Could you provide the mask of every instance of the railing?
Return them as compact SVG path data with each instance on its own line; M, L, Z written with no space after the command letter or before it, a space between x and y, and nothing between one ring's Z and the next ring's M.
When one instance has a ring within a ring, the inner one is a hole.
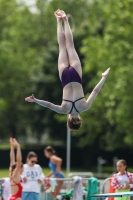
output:
M60 190L60 195L64 194L64 196L63 200L65 200L65 195L67 198L67 194L69 190L74 188L73 182L74 178L52 178L52 180L61 181L63 181L63 185L61 191ZM55 200L55 199L51 197L49 188L48 190L45 190L45 184L43 184L41 185L40 200ZM83 193L83 199L85 199L86 193L87 195L87 187L89 178L82 178L82 181L83 189L85 189ZM0 192L0 193L2 197L2 191L3 189L2 184L2 180L4 180L4 178L2 179L0 179L1 180L0 183L0 189L1 187ZM10 182L8 180L9 184L9 188L10 186ZM44 180L48 180L47 178ZM7 196L7 199L6 200L9 198ZM0 196L0 200L1 198ZM72 200L72 197L71 198Z
M69 178L75 176L80 176L85 178L88 177L94 177L94 174L91 172L71 172L73 173L69 173L68 176Z
M67 196L68 191L70 190L72 191L74 187L73 183L74 179L75 178L70 178L75 175L80 175L80 178L82 175L82 190L84 191L83 195L83 199L85 199L85 197L87 194L88 184L88 180L92 178L90 177L93 177L93 173L91 172L76 172L72 173L69 173L69 177L67 178L50 178L49 180L63 181L63 185L61 191L60 190L60 194L62 197L64 193L64 197L63 200L68 199L72 199L72 195L71 198L66 198L65 199L65 194ZM45 184L43 184L41 185L40 200L55 200L55 199L51 197L49 189L45 190ZM108 178L103 181L102 179L99 186L100 192L100 193L104 193L108 192L109 188L110 180L110 178ZM2 194L2 187L0 187L0 197ZM0 180L0 186L2 186L2 180L5 178L1 179ZM10 186L10 180L8 180L9 182L9 188ZM45 181L49 179L45 178ZM94 192L93 194L95 194ZM70 197L70 195L68 196Z
M110 184L111 177L107 178L102 182L101 187L101 193L108 193Z
M56 181L63 181L63 185L61 190L60 193L61 197L62 195L64 196L63 199L65 199L63 200L68 199L67 195L68 191L70 191L74 188L73 181L75 179L71 178L55 178ZM51 191L47 190L45 192L45 186L42 185L41 196L40 195L41 199L42 200L55 200L51 197L50 192ZM86 192L87 190L87 186L89 178L82 178L82 182L83 188L86 188ZM84 189L83 196L83 199L85 199L87 193L87 191L86 193ZM71 199L72 199L72 195L70 198ZM53 177L52 179L54 179Z

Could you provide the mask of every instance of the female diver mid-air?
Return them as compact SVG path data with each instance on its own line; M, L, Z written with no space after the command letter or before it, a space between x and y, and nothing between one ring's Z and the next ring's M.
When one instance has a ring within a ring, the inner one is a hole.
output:
M85 99L83 90L82 85L82 70L80 61L75 49L74 45L72 32L69 25L68 19L64 11L58 9L55 13L54 13L57 20L57 35L59 46L59 51L58 66L59 76L62 83L63 89L63 98L62 103L60 106L46 101L36 99L33 95L24 99L28 102L34 102L44 107L46 107L58 113L63 114L69 114L67 125L71 130L77 130L80 128L82 119L81 118L79 114L81 112L85 111L89 109L96 96L102 87L108 75L110 68L108 68L103 74L102 72L102 77L100 81L93 90L88 99L86 101ZM63 32L62 21L64 21L64 30Z

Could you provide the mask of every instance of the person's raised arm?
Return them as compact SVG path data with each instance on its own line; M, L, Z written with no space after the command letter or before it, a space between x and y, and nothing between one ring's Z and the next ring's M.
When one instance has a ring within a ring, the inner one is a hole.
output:
M13 163L14 165L15 160L15 156L13 142L13 138L10 138L10 146L11 144L10 151L10 167Z
M22 164L22 156L21 152L20 145L14 137L13 141L14 139L13 143L14 147L15 145L17 149L16 157L16 161L17 165L16 163L16 168L14 172L14 176L18 173L20 172L20 168Z
M21 152L20 145L17 141L18 140L14 139L15 141L15 143L17 147L16 159L17 163L21 164L22 162L22 156Z
M110 68L109 68L103 73L102 74L102 79L100 81L93 90L86 102L87 104L87 109L89 109L92 103L97 95L101 89L107 77L110 70Z
M30 96L26 98L25 97L25 101L30 102L34 102L44 107L46 107L58 113L63 114L64 113L63 110L62 106L59 106L47 101L36 99L32 93L32 96Z

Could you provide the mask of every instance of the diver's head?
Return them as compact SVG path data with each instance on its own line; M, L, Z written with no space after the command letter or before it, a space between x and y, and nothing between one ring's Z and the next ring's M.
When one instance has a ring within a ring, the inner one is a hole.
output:
M82 119L79 115L75 116L74 115L70 115L67 122L67 126L70 130L75 131L76 131L80 128L82 123Z

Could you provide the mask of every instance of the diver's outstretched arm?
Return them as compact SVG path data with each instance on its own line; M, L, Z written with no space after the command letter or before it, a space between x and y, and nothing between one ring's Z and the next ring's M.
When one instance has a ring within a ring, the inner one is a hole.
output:
M110 69L109 67L103 74L102 72L102 79L100 81L93 90L86 102L87 104L87 109L89 109L92 103L97 95L101 89L109 73Z
M25 101L30 102L34 102L44 107L46 107L58 113L63 114L64 114L64 111L62 106L56 105L50 102L42 100L36 99L32 93L32 96L30 96L26 98L25 97Z

